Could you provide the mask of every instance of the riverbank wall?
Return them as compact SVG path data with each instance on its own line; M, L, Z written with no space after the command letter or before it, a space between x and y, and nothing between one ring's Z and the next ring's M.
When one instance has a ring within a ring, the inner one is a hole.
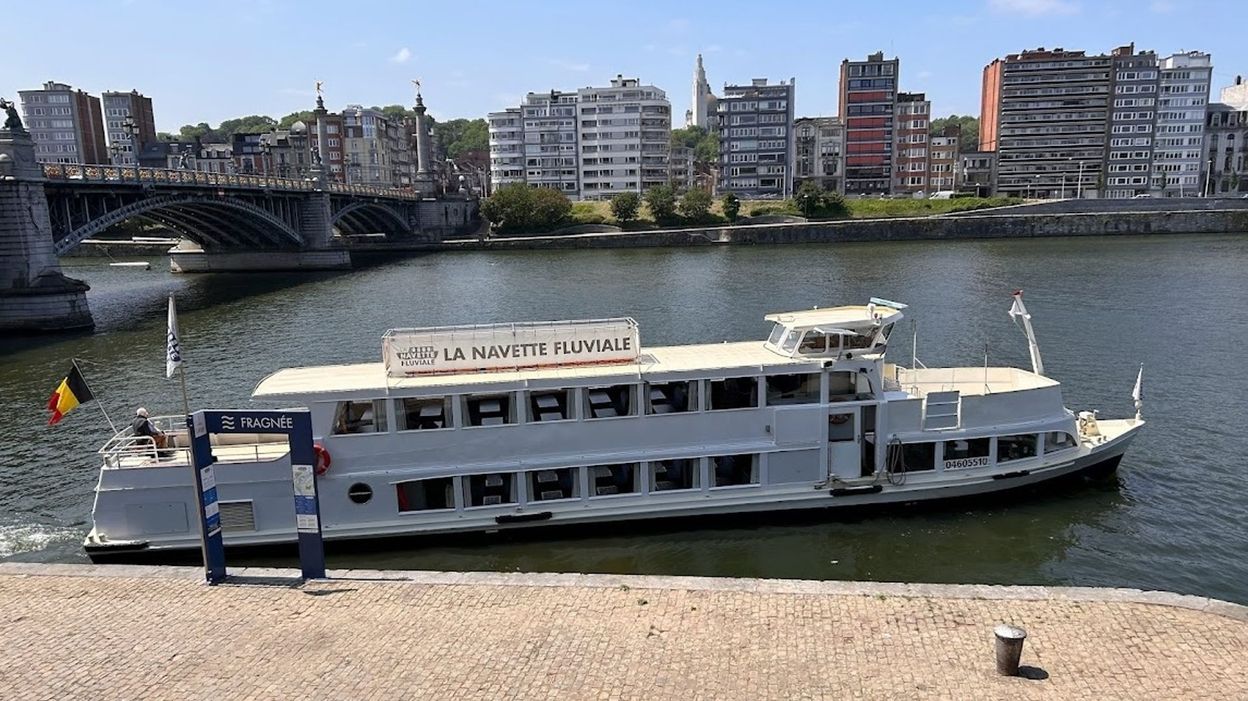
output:
M1078 236L1167 235L1202 233L1248 233L1248 208L1194 211L1104 212L1062 214L963 214L956 216L808 222L742 226L719 226L631 232L599 233L553 236L529 236L449 241L422 250L468 249L479 250L610 248L717 245L759 245L816 243L1032 238Z

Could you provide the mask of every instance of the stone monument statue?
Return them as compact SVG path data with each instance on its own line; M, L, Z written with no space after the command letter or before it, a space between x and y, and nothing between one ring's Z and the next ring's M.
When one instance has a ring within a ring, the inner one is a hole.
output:
M4 128L8 130L24 131L24 126L14 103L3 98L0 98L0 107L6 114L6 118L4 124Z

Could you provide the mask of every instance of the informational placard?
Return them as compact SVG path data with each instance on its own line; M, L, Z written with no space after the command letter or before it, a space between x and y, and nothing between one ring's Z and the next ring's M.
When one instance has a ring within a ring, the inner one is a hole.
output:
M383 338L383 357L387 373L394 378L429 374L635 362L640 354L637 324L631 317L595 320L403 329L388 331Z

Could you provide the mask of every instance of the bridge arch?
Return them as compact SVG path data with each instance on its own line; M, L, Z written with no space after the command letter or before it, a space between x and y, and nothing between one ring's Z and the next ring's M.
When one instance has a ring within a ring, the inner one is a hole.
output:
M163 195L139 200L110 211L73 230L55 242L55 250L58 255L66 254L84 240L128 219L141 217L169 226L199 243L214 247L231 247L244 243L257 248L301 247L304 242L300 234L285 221L259 206L240 199L181 195Z
M390 236L403 236L411 233L411 228L405 217L393 208L381 203L365 201L354 201L340 207L333 213L331 224L345 234L359 234L384 233Z

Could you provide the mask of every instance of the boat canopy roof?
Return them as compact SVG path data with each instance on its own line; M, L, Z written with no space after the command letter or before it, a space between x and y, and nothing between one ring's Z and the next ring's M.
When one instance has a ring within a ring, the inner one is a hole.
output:
M827 327L826 331L831 332L835 329L859 329L865 327L894 323L903 317L899 309L879 304L819 308L800 311L775 313L765 316L766 320L793 328Z
M758 373L769 367L809 366L813 369L822 367L822 361L799 357L787 358L768 350L762 341L643 348L636 362L536 368L503 371L446 373L405 377L389 376L382 362L282 369L261 380L253 392L254 399L351 394L363 398L371 394L397 392L406 395L417 395L425 391L462 391L466 388L480 387L482 391L489 391L489 385L591 386L597 381L608 383L620 378L648 378L676 380L727 374L735 370Z

